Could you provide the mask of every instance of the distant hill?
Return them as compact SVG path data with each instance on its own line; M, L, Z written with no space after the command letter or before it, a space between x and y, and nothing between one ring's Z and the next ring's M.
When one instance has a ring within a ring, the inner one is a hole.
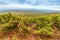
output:
M52 12L60 12L59 10L50 10L38 9L2 9L4 10L0 10L0 12L4 12L13 11L21 11L32 12L41 12L45 13Z

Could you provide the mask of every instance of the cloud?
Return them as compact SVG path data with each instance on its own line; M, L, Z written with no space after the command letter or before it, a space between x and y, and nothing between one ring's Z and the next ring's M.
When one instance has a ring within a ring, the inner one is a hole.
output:
M8 1L4 0L0 0L0 4L6 4L15 3L24 4L35 5L60 5L60 0L6 0Z
M60 1L58 0L6 0L8 1L4 0L0 0L0 10L11 9L27 9L25 10L30 9L35 9L42 10L40 9L47 10L60 10ZM2 4L3 4L3 5L2 6Z
M3 9L24 9L27 10L27 9L36 9L36 10L60 10L60 6L39 6L38 4L37 6L27 5L27 4L18 4L16 3L16 4L14 3L14 4L8 4L8 5L0 5L0 8L2 11ZM15 4L15 5L14 4Z

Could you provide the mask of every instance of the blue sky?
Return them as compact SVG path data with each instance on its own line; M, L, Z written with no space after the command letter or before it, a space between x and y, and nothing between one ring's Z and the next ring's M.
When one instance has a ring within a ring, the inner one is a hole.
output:
M38 9L51 10L60 10L60 0L0 0L0 10L7 9L13 9L17 8L20 9L18 8L25 9Z

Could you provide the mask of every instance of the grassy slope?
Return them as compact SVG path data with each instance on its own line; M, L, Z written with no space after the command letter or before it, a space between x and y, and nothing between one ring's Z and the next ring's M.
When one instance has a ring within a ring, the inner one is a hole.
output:
M60 38L60 30L58 28L54 27L53 30L53 31L55 35L54 37L49 37L41 35L37 36L36 36L33 34L27 34L27 36L23 36L22 38L21 34L19 37L19 33L17 36L16 32L15 34L16 30L12 31L11 32L10 34L6 36L2 36L2 38L0 38L2 40L9 40L9 39L12 40L60 40L59 36ZM45 14L44 13L42 14L38 12L9 12L11 13L14 15L21 15L22 17L22 19L26 17L29 18L33 18L31 19L42 16L47 16L47 17L51 16L55 16L60 15L59 13L57 14L58 13L53 13L47 14L49 13ZM7 12L0 12L4 14L7 13L9 13ZM30 33L33 33L34 29L33 31ZM4 25L3 23L2 27ZM12 35L12 36L11 37L11 35ZM10 39L10 38L11 38L12 39ZM19 38L20 39L18 39L18 38Z

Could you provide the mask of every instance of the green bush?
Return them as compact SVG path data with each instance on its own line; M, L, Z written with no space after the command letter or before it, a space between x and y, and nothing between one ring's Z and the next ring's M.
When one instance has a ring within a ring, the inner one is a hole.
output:
M12 31L16 30L16 33L20 33L18 34L22 35L20 34L24 35L28 34L32 32L32 34L33 34L32 30L33 31L37 34L35 35L38 35L51 36L51 37L54 36L53 30L53 26L54 27L60 28L60 16L59 15L55 16L57 15L52 16L54 15L47 17L49 16L44 15L46 16L40 16L42 15L38 16L31 16L33 15L29 16L26 16L16 15L9 13L7 14L0 15L0 33L5 34L7 34L11 32Z
M53 34L53 29L50 27L44 27L34 32L37 33L35 34L42 35L51 37L55 34Z

